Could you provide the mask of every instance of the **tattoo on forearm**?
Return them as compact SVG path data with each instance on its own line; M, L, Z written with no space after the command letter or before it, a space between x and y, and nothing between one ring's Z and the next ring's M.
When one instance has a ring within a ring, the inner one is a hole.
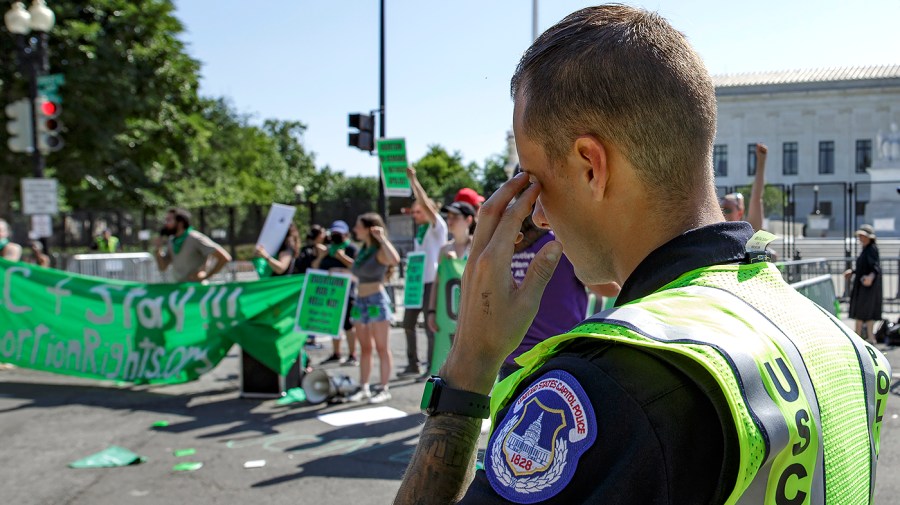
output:
M480 434L481 420L462 416L440 415L428 418L424 427L415 453L411 461L395 501L395 505L418 504L440 504L455 503L461 499L474 473L474 458Z
M490 299L491 293L490 291L486 291L481 294L482 302L482 306L483 314L487 315L491 315Z

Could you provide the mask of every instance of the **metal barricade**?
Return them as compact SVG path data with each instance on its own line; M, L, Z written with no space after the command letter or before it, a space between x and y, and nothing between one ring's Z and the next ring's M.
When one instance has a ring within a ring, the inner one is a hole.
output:
M167 274L159 272L155 259L151 254L144 252L139 253L85 254L78 254L70 257L66 263L66 271L85 275L111 279L134 281L148 283L156 283L171 282Z

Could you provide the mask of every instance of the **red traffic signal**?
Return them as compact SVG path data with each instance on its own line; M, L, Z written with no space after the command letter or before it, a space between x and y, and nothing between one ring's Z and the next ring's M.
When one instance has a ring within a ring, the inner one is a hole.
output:
M38 148L42 153L46 154L60 150L64 146L64 142L60 135L62 125L58 118L61 112L61 105L57 102L50 100L42 96L36 99L36 103L38 139Z
M55 117L59 108L57 104L51 101L47 100L41 104L41 111L44 116L50 116Z

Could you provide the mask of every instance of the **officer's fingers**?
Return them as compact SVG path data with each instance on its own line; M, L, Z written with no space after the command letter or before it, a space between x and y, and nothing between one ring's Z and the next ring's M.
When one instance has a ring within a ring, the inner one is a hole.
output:
M536 310L539 305L544 291L554 273L562 255L562 247L560 243L554 240L545 244L532 261L519 288L520 296L524 297L526 302L529 306L533 306Z
M522 226L523 221L530 215L541 189L539 183L534 183L526 189L506 211L503 216L494 233L496 243L505 249L508 248L511 255L513 250L511 246L515 245Z
M472 248L470 252L470 259L477 259L490 242L509 204L518 193L528 185L528 180L525 174L519 174L502 185L482 206L479 212L478 225L475 231Z

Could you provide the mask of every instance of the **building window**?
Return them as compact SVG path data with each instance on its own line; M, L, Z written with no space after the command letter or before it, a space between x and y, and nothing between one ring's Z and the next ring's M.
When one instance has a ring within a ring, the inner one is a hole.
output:
M715 175L718 177L725 177L728 175L727 160L727 145L721 144L714 145L713 159Z
M861 140L856 140L856 173L866 173L866 169L871 166L872 150L872 141L869 139L863 139Z
M819 174L827 175L828 174L834 174L834 141L819 141L819 160L818 164L819 170Z
M785 142L783 145L783 175L798 175L798 142Z
M756 155L756 143L752 143L747 145L747 175L752 177L756 175L756 164L757 160Z

